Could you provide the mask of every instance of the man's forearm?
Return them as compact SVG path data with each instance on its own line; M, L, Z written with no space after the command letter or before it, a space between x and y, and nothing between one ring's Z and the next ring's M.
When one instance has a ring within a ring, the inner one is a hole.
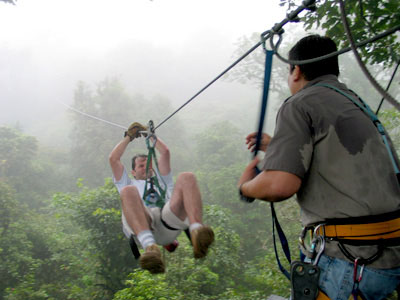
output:
M112 161L119 161L124 153L130 141L130 140L129 136L126 136L123 140L116 145L112 151L109 156L109 160Z
M157 137L157 141L155 145L155 147L160 154L160 155L164 155L169 153L169 151L168 147L161 139Z
M272 202L278 201L286 199L290 197L298 191L301 185L301 179L293 174L281 171L263 171L255 177L253 179L242 182L240 186L241 191L244 196L250 197Z
M159 164L159 170L161 175L166 175L171 171L170 162L170 152L168 147L161 139L157 138L157 141L155 146L160 155L158 162Z

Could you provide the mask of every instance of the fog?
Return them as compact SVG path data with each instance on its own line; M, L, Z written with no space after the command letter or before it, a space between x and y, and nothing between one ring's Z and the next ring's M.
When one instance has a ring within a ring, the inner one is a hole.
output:
M240 37L267 30L285 17L285 8L279 6L278 1L252 0L219 1L205 0L164 0L106 1L102 0L68 1L41 0L35 1L18 0L14 6L0 1L0 25L2 29L0 36L0 125L18 125L28 133L39 137L57 122L65 122L66 107L59 103L71 104L77 82L82 81L95 87L98 82L111 77L119 78L129 93L140 93L151 99L151 95L162 95L170 100L175 108L181 105L235 60L233 53ZM194 101L203 103L196 107L212 105L212 101L225 102L234 106L237 101L248 101L253 98L258 108L260 90L253 86L227 82L221 80L212 86ZM191 104L179 113L185 114L196 109ZM144 120L152 119L147 115Z

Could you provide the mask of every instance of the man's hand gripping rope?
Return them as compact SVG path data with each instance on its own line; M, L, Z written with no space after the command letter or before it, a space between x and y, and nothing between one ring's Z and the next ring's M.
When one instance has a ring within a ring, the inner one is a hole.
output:
M127 131L125 131L124 137L129 136L130 140L131 141L136 138L138 138L142 136L147 136L147 133L148 127L144 126L141 124L137 122L133 122L129 127Z

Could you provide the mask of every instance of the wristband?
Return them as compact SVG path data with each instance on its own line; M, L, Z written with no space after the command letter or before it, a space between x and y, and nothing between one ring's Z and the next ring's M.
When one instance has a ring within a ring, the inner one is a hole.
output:
M241 200L248 203L252 203L255 199L255 198L244 196L241 190L241 188L244 183L242 183L239 188L239 194L240 200Z

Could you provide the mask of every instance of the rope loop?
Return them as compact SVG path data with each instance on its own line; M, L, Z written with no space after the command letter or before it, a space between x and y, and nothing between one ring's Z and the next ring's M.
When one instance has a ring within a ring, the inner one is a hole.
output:
M275 54L276 52L277 54L280 45L282 41L282 38L284 31L283 29L277 32L273 32L273 34L270 39L270 45ZM276 44L274 44L274 36L277 35L278 35L278 40Z

